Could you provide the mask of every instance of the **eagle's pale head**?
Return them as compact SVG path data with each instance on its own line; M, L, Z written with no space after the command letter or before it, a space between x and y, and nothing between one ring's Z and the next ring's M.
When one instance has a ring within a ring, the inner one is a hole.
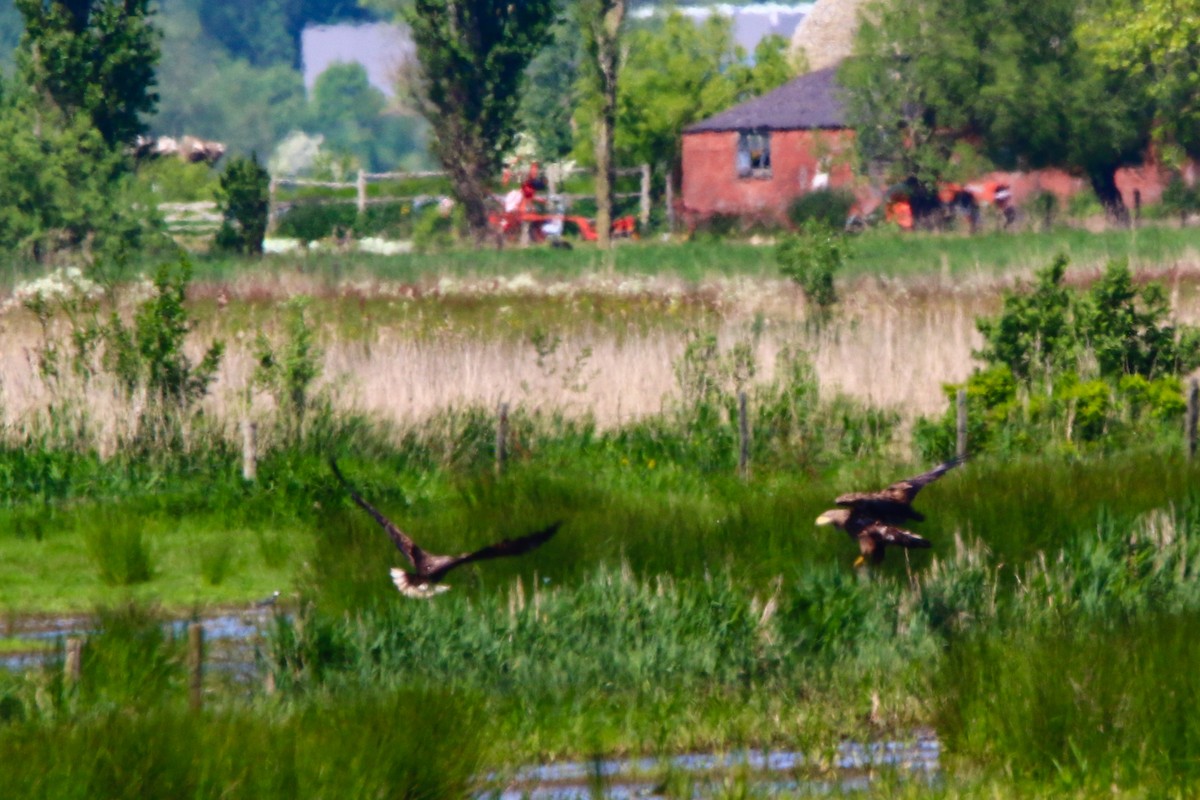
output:
M845 526L849 519L851 512L847 509L832 509L824 512L816 518L815 523L818 526L831 525L841 528Z

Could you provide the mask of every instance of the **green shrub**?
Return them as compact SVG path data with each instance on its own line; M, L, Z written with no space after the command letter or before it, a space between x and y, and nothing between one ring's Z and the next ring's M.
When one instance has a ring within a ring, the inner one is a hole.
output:
M1100 280L1083 293L1062 286L1067 260L1061 255L1037 275L1036 284L1006 294L1000 315L975 321L986 343L975 355L989 366L967 379L968 434L971 450L1000 447L1017 451L1051 445L1093 444L1111 449L1123 446L1138 436L1175 437L1184 403L1179 377L1200 365L1200 328L1173 323L1163 287L1153 283L1137 287L1125 262L1111 261ZM950 453L956 416L952 406L939 420L920 420L914 428L914 440L920 453L939 458ZM959 386L946 387L951 401Z
M1188 216L1200 209L1200 188L1193 186L1188 186L1180 173L1174 172L1163 191L1161 202L1163 209L1168 213L1178 215L1181 225L1186 223Z
M718 212L707 216L696 222L690 233L690 239L700 241L729 238L740 234L743 224L743 218L737 214Z
M1033 217L1041 222L1044 230L1048 231L1052 229L1055 216L1059 209L1059 200L1057 195L1048 191L1040 191L1031 197L1026 204L1027 212Z
M218 202L223 218L222 225L215 238L215 244L219 249L246 254L261 254L269 217L269 193L270 175L259 163L255 153L248 157L236 157L230 160L220 179Z
M844 265L850 254L849 243L839 228L832 228L817 220L811 219L803 223L799 233L787 236L780 240L775 249L775 259L782 273L800 285L809 304L813 307L815 319L819 323L827 320L837 299L834 283L834 276Z
M127 518L119 515L102 513L88 520L84 533L84 538L100 578L106 584L112 586L130 586L150 581L154 576L153 558L146 538L142 520Z
M787 212L788 218L793 226L802 227L811 220L834 230L840 230L844 228L851 209L855 203L855 198L850 192L840 189L820 189L798 196L789 204Z

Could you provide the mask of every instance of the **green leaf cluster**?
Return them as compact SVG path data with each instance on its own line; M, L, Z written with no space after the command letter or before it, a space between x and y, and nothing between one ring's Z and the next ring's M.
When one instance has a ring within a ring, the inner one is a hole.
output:
M1103 379L1115 380L1125 375L1142 375L1149 379L1186 373L1200 364L1200 328L1171 323L1169 302L1162 285L1152 282L1137 288L1126 261L1110 261L1101 278L1085 293L1074 293L1063 285L1067 259L1061 255L1038 274L1033 288L1006 293L999 317L978 319L976 324L986 343L976 355L990 365L1005 365L1021 380L1027 383L1050 378L1059 371L1088 372L1089 361L1095 364L1091 370Z
M313 397L314 382L320 376L322 351L314 339L312 326L307 314L309 297L297 297L288 302L283 342L275 344L261 331L256 339L254 354L256 364L252 383L268 391L275 401L286 439L299 442L303 429L303 425Z
M555 15L555 0L528 0L516 4L500 0L417 0L401 9L401 16L410 27L419 67L416 93L421 111L432 127L431 149L452 177L457 198L465 205L467 223L477 239L487 230L488 183L501 171L502 156L515 142L519 91L526 67L546 42L549 26Z
M209 346L199 362L194 364L184 350L185 339L192 327L184 303L191 272L190 264L182 260L175 271L167 263L159 267L154 277L152 297L138 308L132 326L128 326L116 313L111 317L107 331L108 348L105 354L105 362L130 394L144 388L151 409L172 418L178 412L186 412L205 395L215 375L224 351L223 343L216 341Z
M1034 284L1006 294L1000 315L975 321L985 343L975 355L987 365L971 375L963 386L946 386L947 397L952 400L961 387L967 392L968 438L970 450L1035 451L1048 447L1074 448L1080 445L1118 447L1148 437L1178 436L1185 405L1181 377L1200 366L1200 328L1171 321L1169 304L1162 286L1152 283L1137 287L1125 261L1110 262L1100 279L1084 292L1063 285L1067 260L1062 255L1037 274ZM952 405L939 420L920 420L914 434L918 449L930 456L945 456L954 450L955 409Z
M222 225L216 236L215 243L220 249L247 254L261 255L269 216L269 197L270 175L258 162L256 154L249 157L237 157L230 161L221 177L218 204L223 217Z
M766 36L755 49L754 60L734 40L731 18L714 14L699 24L675 10L658 24L630 28L624 35L621 46L625 54L618 81L618 107L615 145L618 164L666 164L676 169L680 158L680 135L683 127L781 85L795 74L786 58L787 42L779 36ZM577 134L574 155L582 163L591 164L591 122L598 110L596 94L583 85L575 118Z
M955 141L976 141L989 160L1005 168L1063 167L1086 174L1103 206L1121 217L1125 210L1113 176L1118 167L1139 160L1148 140L1153 115L1144 76L1098 63L1091 49L1081 43L1080 24L1100 2L1072 0L916 0L880 3L856 34L855 57L846 61L839 75L847 91L847 113L864 163L888 182L914 177L929 188L950 172Z
M153 113L159 96L153 91L161 33L152 23L154 12L148 0L15 0L26 24L18 59L20 73L27 84L48 95L66 114L85 113L110 147L131 143L146 128L142 116Z
M838 298L834 284L834 274L842 268L850 254L850 247L845 235L817 219L807 219L798 233L787 235L780 240L775 249L775 259L782 273L801 286L809 303L813 306L818 322L828 318Z
M69 116L60 109L40 103L19 85L0 85L0 196L0 249L42 261L61 251L85 248L95 252L112 252L139 246L153 227L149 213L135 209L132 184L125 173L123 157L108 145L86 115Z

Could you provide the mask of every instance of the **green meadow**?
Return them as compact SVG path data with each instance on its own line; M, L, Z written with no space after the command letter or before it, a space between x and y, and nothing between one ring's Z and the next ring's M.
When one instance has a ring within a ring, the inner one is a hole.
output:
M277 320L274 359L242 357L244 374L266 363L255 479L244 479L236 402L214 408L110 389L98 360L86 379L43 376L45 408L9 413L0 448L0 611L11 636L0 640L0 654L26 652L22 630L38 618L78 614L89 621L79 683L65 677L61 641L47 666L0 670L0 785L27 797L464 797L503 787L523 764L633 755L662 759L660 794L690 798L697 785L665 764L671 754L767 748L804 753L796 794L836 777L838 743L905 741L932 730L941 742L940 775L932 782L886 768L870 769L868 797L1191 797L1199 779L1195 626L1200 620L1200 466L1188 460L1181 418L1147 422L1118 449L1048 427L1067 442L1038 452L993 444L917 496L931 550L891 551L879 568L853 569L858 546L838 530L813 525L841 492L879 488L931 466L916 450L911 414L820 386L813 352L787 351L769 374L753 355L692 337L666 370L677 390L653 408L610 420L513 397L505 462L498 463L494 405L453 405L410 421L341 405L337 376L316 380L316 345L331 353L339 338L367 348L376 334L353 311L389 314L373 289L531 273L537 285L603 274L670 278L701 297L674 318L654 286L624 297L598 292L595 315L567 312L553 298L429 292L416 302L423 316L402 333L415 339L449 336L463 349L499 337L501 308L517 304L525 356L550 361L555 349L529 332L607 326L629 337L717 326L725 313L706 281L715 275L765 282L779 278L770 248L710 242L645 243L620 248L608 264L582 247L383 258L328 254L253 263L197 258L184 309L196 324L184 364L194 368L208 337ZM996 296L1008 275L1029 273L1065 249L1084 270L1122 256L1145 272L1192 274L1195 234L1166 226L1129 232L897 237L880 233L858 238L848 281L912 286L991 274ZM559 534L531 554L462 567L447 577L451 590L427 602L400 597L387 574L403 557L331 476L330 456L363 495L429 550L452 554L563 520ZM281 598L253 649L251 678L208 671L202 710L189 710L184 636L161 622L243 610L276 590ZM310 294L304 325L288 327L283 287L297 285ZM721 797L757 796L755 776L731 771L712 792ZM738 391L750 394L748 472L739 471ZM96 384L109 387L105 405L87 401ZM589 376L590 390L630 375ZM213 301L222 286L238 288L226 306ZM398 369L398 385L432 378ZM37 330L11 309L5 324Z

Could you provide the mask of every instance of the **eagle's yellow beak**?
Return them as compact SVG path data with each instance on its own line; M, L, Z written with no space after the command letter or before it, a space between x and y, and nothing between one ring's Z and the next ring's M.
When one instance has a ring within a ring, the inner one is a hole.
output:
M833 525L833 520L829 517L827 513L823 513L815 519L815 524L819 526L828 525Z

